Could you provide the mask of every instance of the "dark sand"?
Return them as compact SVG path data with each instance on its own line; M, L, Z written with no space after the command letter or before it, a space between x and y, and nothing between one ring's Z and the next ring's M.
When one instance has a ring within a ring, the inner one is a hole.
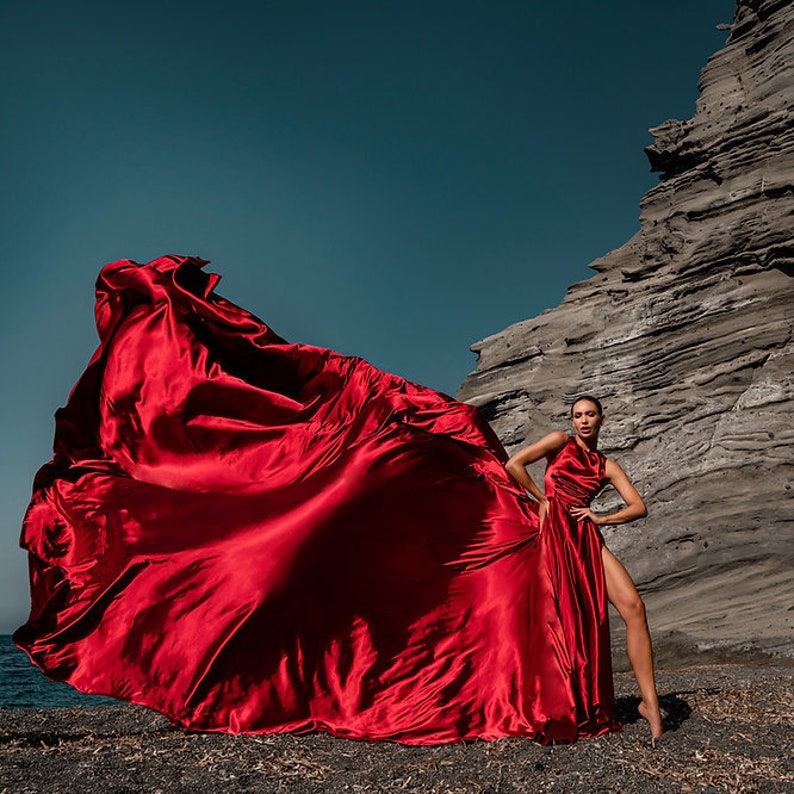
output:
M318 792L581 792L794 792L794 670L791 666L752 663L698 666L658 674L658 684L671 729L653 749L646 724L636 718L635 686L629 673L615 675L619 707L624 732L567 746L547 747L517 739L426 747L347 741L321 734L248 737L192 733L172 727L162 716L143 708L125 705L92 708L0 710L0 792Z

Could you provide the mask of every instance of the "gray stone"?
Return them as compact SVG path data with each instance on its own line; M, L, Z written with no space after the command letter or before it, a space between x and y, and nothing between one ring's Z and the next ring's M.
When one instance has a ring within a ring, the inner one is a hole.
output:
M647 500L650 516L639 523L606 529L606 541L629 569L644 594L658 642L668 634L702 649L748 649L794 657L794 561L792 484L794 312L794 4L777 0L740 0L726 46L711 57L701 73L696 113L690 121L668 121L651 130L655 140L645 151L662 179L641 200L641 229L627 243L591 264L597 275L571 287L561 305L474 344L478 366L460 387L458 398L479 406L509 450L568 424L567 403L583 391L602 396L607 416L602 436L602 451L617 458ZM615 503L615 492L602 495L601 510Z

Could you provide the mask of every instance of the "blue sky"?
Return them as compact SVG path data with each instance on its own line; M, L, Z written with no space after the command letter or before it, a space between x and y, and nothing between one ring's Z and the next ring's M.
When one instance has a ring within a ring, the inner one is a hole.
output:
M640 196L655 183L642 150L652 141L646 129L665 120L693 115L698 72L727 37L714 26L732 19L731 0L671 0L664 4L619 0L606 4L465 0L368 2L287 0L253 2L17 3L0 4L0 160L3 185L0 241L2 272L2 462L0 490L0 632L11 630L27 616L27 565L16 544L33 474L51 453L53 411L63 402L97 343L93 320L93 283L102 264L125 257L144 262L164 253L193 254L213 261L208 269L224 276L218 292L259 315L284 337L363 356L376 365L452 394L475 363L469 344L559 303L569 285L592 275L587 263L626 241L637 230Z

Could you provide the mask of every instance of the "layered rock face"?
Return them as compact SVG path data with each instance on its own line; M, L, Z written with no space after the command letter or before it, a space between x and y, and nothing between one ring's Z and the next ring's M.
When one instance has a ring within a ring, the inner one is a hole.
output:
M478 405L509 449L568 425L567 405L576 394L587 392L602 396L608 418L602 433L602 450L619 461L647 500L650 516L641 522L605 530L606 542L624 562L643 591L658 646L680 644L696 650L753 648L794 657L794 505L791 488L794 453L794 405L792 385L794 304L794 4L786 0L740 0L728 40L702 70L695 116L690 121L668 121L651 131L656 142L645 151L662 180L641 201L641 229L629 242L590 265L598 274L572 287L560 306L475 344L478 366L460 387L459 398ZM614 492L604 494L600 508L609 509L617 501Z

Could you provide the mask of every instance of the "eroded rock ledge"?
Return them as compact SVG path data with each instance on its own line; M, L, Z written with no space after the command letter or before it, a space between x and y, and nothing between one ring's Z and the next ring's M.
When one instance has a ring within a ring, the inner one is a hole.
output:
M794 655L794 513L791 488L794 433L792 387L794 300L794 4L777 0L739 0L726 46L710 58L699 79L700 96L693 119L668 121L651 130L656 141L645 150L662 179L641 200L641 230L627 243L591 264L597 275L572 287L560 306L476 343L477 368L460 387L459 398L478 405L509 449L568 423L564 401L583 391L602 395L608 414L602 449L618 458L648 500L651 515L643 522L606 531L607 541L626 564L645 593L657 634L676 630L701 647L755 647L771 653Z

